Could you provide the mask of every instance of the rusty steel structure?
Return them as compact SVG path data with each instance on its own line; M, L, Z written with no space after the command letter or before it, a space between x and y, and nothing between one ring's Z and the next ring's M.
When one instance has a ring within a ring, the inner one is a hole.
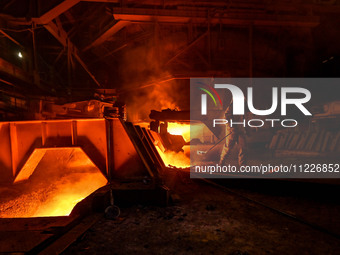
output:
M107 178L112 177L111 181L129 180L136 182L142 182L147 180L150 187L154 187L160 184L159 177L162 168L164 164L154 146L155 139L159 139L157 134L139 126L135 126L130 123L125 123L117 118L111 118L109 119L81 119L59 120L35 121L3 122L0 124L1 136L1 151L0 155L1 169L1 182L4 184L9 184L20 181L27 180L33 174L35 169L48 150L56 149L60 150L75 149L82 150L87 156Z
M51 249L54 254L61 247L65 248L65 243L58 244L59 238L73 228L79 236L83 231L77 232L79 222L85 222L86 230L98 217L98 213L113 206L126 204L135 203L148 203L164 205L168 205L169 193L161 178L165 167L164 163L157 150L156 145L161 148L163 142L159 134L124 121L120 118L83 118L81 119L46 120L0 122L0 187L13 193L9 195L1 192L0 215L0 226L7 225L5 233L6 237L0 240L0 252L28 252L35 253L45 249ZM29 235L24 238L29 242L25 243L10 229L21 229L25 223L25 233ZM41 214L30 214L38 209ZM58 232L53 231L54 226L60 228ZM60 201L54 199L61 195ZM71 238L68 245L75 240ZM82 180L82 186L78 185Z

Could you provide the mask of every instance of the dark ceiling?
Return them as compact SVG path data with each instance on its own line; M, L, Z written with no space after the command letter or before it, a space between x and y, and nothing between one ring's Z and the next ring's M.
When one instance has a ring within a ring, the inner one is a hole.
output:
M340 49L339 43L340 35L340 1L332 0L277 0L210 1L130 0L52 0L48 1L40 0L23 1L19 0L1 0L0 5L0 56L2 60L12 64L24 72L18 79L27 83L30 79L41 89L51 92L84 88L116 88L122 91L129 91L138 87L146 87L169 80L200 76L269 77L338 76ZM2 83L11 83L12 74L3 67ZM23 57L17 57L20 51Z

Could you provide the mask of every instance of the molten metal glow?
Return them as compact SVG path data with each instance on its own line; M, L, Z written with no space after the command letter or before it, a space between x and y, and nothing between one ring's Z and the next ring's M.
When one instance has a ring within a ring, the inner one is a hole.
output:
M190 124L184 124L172 122L169 122L168 125L168 133L172 134L173 135L182 135L185 141L188 142L190 141Z
M156 146L157 150L161 157L163 161L166 166L174 166L180 168L185 168L190 167L190 158L183 152L176 153L176 152L171 151L167 151L163 152L158 146Z
M107 182L106 178L102 174L98 172L96 173L76 174L72 174L64 177L64 178L57 182L55 186L56 190L54 196L52 193L50 198L40 205L38 210L34 213L33 217L60 216L68 216L76 205L77 203L81 201L92 193L100 187L104 186Z
M163 152L157 145L157 149L163 161L166 166L172 166L181 168L185 168L190 167L190 158L188 153L183 152L179 152L177 153L173 151L165 151ZM188 142L190 141L190 124L186 124L171 122L170 123L169 121L167 130L169 134L176 135L181 135L187 143Z
M73 173L62 177L62 178L52 184L46 182L46 186L40 185L29 189L29 191L22 192L22 194L4 203L0 203L0 218L36 217L61 216L69 216L76 204L92 193L100 187L104 186L108 182L101 173ZM18 188L26 190L28 188L19 185Z
M76 204L107 183L107 179L104 176L80 148L76 148L60 149L56 148L47 150L39 164L33 171L32 175L28 179L2 189L0 189L0 218L15 218L59 216L69 216Z

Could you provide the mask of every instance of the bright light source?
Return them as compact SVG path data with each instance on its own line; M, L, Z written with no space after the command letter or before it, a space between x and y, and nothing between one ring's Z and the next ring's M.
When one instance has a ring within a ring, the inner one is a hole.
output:
M23 56L21 52L19 50L18 55L18 57L21 58L23 58Z

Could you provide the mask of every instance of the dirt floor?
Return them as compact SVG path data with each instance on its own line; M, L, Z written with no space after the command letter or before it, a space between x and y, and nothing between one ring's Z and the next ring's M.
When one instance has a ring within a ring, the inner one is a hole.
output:
M244 199L232 193L223 191L200 181L191 180L186 174L172 172L167 179L167 185L171 188L174 200L171 206L164 207L136 205L126 208L121 208L121 214L117 220L110 220L103 217L63 253L64 255L71 254L236 254L340 254L340 242L335 233L339 228L339 204L333 201L319 202L310 202L303 198L299 197L292 200L292 195L268 191L255 193L245 188L232 187L233 191L239 192L246 196L250 194L256 199L277 207L299 217L307 214L311 207L311 214L319 214L306 218L326 228L333 224L332 234L327 234L274 211L256 203ZM277 185L272 183L269 185L273 188ZM292 187L291 183L286 183L287 187ZM284 207L280 207L280 202L284 203ZM321 218L327 219L324 223ZM323 210L317 210L321 206ZM293 208L299 208L296 212ZM301 206L301 201L305 201Z

